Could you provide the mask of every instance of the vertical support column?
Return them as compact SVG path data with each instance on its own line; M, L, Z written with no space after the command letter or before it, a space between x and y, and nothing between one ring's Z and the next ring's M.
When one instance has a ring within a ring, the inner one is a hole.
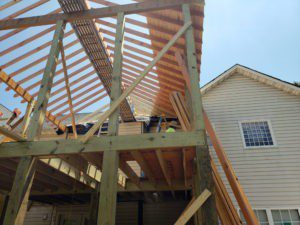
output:
M24 126L23 124L22 136L25 137L26 135L27 130L30 122L31 117L30 117L34 107L35 101L32 99L30 102L29 101L26 109L26 113L25 113L23 121L25 122L23 122Z
M195 185L195 193L198 197L206 188L213 194L204 204L202 208L198 211L197 218L198 224L207 225L217 225L218 221L214 193L214 186L210 161L209 150L207 145L204 147L196 146L196 174L195 180L198 185ZM202 110L202 102L199 83L199 76L194 37L193 28L192 26L188 28L185 34L187 66L190 78L191 92L192 118L192 124L193 130L205 132L205 128L203 115ZM187 3L182 6L184 21L186 23L192 21L190 11L190 7Z
M90 201L89 216L89 220L88 225L96 225L97 223L97 214L98 210L99 196L98 190L97 191L92 193L91 193L90 197ZM97 186L97 190L98 188Z
M31 141L39 139L44 121L48 102L49 101L52 85L57 63L61 45L61 42L64 34L65 22L63 21L57 21L56 28L45 70L43 75L42 82L39 92L37 103L31 120L29 125L27 137ZM10 195L8 204L7 209L5 214L4 225L15 225L16 221L18 221L18 225L22 225L24 220L24 215L20 215L20 213L26 213L26 210L20 210L21 206L25 207L28 199L35 171L35 167L37 159L33 157L30 156L26 157L22 157L18 165L12 189Z
M117 196L118 169L119 161L119 156L117 151L105 151L103 158L103 166L100 189L100 196L98 218L97 225L114 225L115 223ZM124 13L118 13L117 22L115 42L114 57L112 78L111 101L111 106L121 95L121 74L122 70L123 48L124 30L125 20ZM120 108L118 107L117 109L109 118L108 135L114 136L118 134L119 120Z
M44 72L41 84L37 101L29 127L28 134L27 136L29 140L39 139L45 118L45 114L50 96L51 91L56 69L58 58L60 51L62 45L61 45L64 33L65 23L64 21L57 21L56 28L50 51L50 52Z

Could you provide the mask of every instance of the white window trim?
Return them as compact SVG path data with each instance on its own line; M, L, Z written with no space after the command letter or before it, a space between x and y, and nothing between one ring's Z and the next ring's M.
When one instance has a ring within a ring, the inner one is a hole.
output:
M253 210L265 210L266 212L269 224L270 225L274 225L273 217L272 216L272 212L270 211L275 210L297 210L300 216L300 208L296 207L273 207L275 208L271 207L273 208L253 208ZM242 212L240 208L238 211L239 212L239 216L241 216Z
M258 149L262 148L266 149L270 148L274 148L278 147L277 144L273 130L272 125L270 120L266 119L254 119L250 120L242 120L238 121L240 130L241 137L243 142L244 149ZM246 146L244 135L242 127L242 123L250 123L252 122L267 122L270 130L271 136L273 141L273 145L263 146Z

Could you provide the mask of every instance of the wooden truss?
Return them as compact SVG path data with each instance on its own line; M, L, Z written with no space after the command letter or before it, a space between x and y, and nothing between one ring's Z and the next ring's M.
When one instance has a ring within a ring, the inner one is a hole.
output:
M10 19L46 2L40 1L31 5L10 17L0 21L0 30L15 29L0 36L1 41L35 26L50 25L48 28L0 52L1 57L54 31L53 39L25 53L1 66L0 75L1 81L8 85L7 90L12 90L28 104L22 136L10 130L1 127L0 132L18 142L9 142L0 144L0 168L2 159L19 158L18 164L4 219L4 225L22 224L24 219L24 208L27 204L30 193L38 195L46 194L35 189L37 184L32 180L37 179L40 186L44 181L39 170L41 163L53 157L59 157L81 172L86 172L93 165L101 175L101 183L95 187L100 194L99 200L95 193L93 204L98 205L98 212L92 212L92 221L97 221L97 225L115 225L117 191L171 191L175 197L175 190L187 190L192 189L195 199L176 224L184 224L194 215L195 224L203 224L218 225L217 212L223 224L231 224L224 219L228 214L235 225L241 223L232 204L223 204L230 200L224 186L211 159L206 141L205 123L199 86L199 75L203 22L203 10L204 2L200 0L180 0L148 1L125 5L119 5L103 0L92 0L96 3L106 7L91 9L85 1L77 0L58 0L61 7L46 15L24 18ZM181 125L185 124L184 132L170 133L155 133L119 136L119 116L124 121L135 121L134 113L131 109L131 101L140 103L140 110L145 110L150 115L181 115ZM74 132L76 123L74 114L108 96L110 97L110 108L100 115L92 115L98 121L86 134L80 137L75 132L75 139L41 141L40 137L45 118L64 132L67 126L62 122L71 116ZM238 184L236 184L240 205L248 224L257 225L258 223L252 210ZM183 179L177 179L171 172L166 159L167 155L179 155L182 159ZM50 53L8 74L2 71L50 46ZM173 91L186 92L186 97L189 107L185 107L186 115L178 113L177 108L171 106L177 101L168 97ZM131 159L135 160L146 174L147 180L141 180L127 163ZM46 67L20 79L15 79L28 70L45 61ZM95 133L108 118L109 123L107 136L95 137ZM147 22L124 16L137 13L147 18ZM120 185L118 171L122 171L127 177L125 185ZM66 51L80 42L83 47L67 54ZM64 45L62 39L74 35L78 38ZM149 33L142 32L131 25L149 29ZM65 31L67 23L71 23L73 30ZM88 172L83 175L86 181L92 179ZM152 168L157 165L163 177ZM87 66L75 67L83 62L89 62ZM66 191L58 189L51 193L63 193ZM21 87L30 80L31 84L25 88ZM79 74L83 74L80 78L70 81ZM77 191L91 192L91 188ZM227 176L234 178L230 169ZM64 76L54 81L54 76ZM110 17L115 23L103 18ZM156 165L151 165L148 160L153 163L156 158ZM114 32L103 27L114 28ZM62 70L55 69L62 64ZM83 58L77 56L85 52ZM69 64L66 60L76 60ZM87 85L93 85L82 91ZM42 73L42 80L37 79ZM56 184L63 181L55 180Z

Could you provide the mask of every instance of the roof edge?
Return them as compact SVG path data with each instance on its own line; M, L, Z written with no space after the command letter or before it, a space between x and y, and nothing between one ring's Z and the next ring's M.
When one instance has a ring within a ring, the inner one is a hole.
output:
M201 89L201 93L204 94L206 93L236 73L240 73L240 74L264 84L268 85L293 95L300 95L300 87L298 87L290 83L274 77L247 67L239 64L235 64L235 65L231 67L227 70L222 73L211 81L203 86Z

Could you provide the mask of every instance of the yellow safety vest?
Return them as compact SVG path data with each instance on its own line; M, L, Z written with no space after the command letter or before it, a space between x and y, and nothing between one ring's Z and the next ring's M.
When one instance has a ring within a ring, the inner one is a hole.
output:
M175 131L175 129L171 127L170 127L165 131L168 133L176 132Z

